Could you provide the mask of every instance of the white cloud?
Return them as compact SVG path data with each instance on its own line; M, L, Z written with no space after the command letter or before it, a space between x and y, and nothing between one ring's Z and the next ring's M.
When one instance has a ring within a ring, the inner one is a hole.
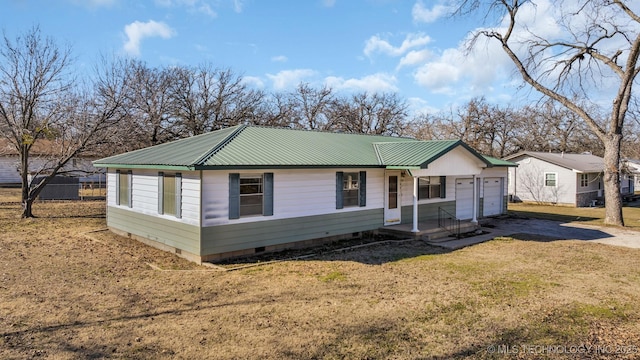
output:
M203 3L197 7L196 12L199 13L206 15L213 18L217 17L217 13L211 8L209 4Z
M234 10L236 13L240 13L243 11L244 5L244 0L234 0Z
M287 62L288 60L288 58L287 57L283 55L278 55L280 56L275 56L271 58L271 61L274 62Z
M435 93L452 95L461 91L467 92L474 91L481 95L484 89L487 89L497 81L502 81L511 73L513 66L507 56L502 50L497 42L488 41L485 47L479 46L467 52L463 43L457 48L450 48L445 50L438 56L418 68L414 73L414 78L417 83Z
M184 7L188 12L192 13L203 14L210 17L214 18L218 16L217 12L210 6L210 1L204 0L155 0L155 5L162 7ZM234 10L239 13L242 9L242 0L234 0Z
M415 97L411 97L407 99L408 106L413 112L415 114L424 114L437 113L442 110L431 105L425 100L421 98Z
M294 88L306 78L314 76L316 73L315 71L308 69L297 69L293 70L287 70L281 71L274 75L272 74L267 74L267 77L271 80L273 84L273 88L277 90L281 90Z
M372 37L367 40L364 50L364 55L369 56L377 52L392 56L400 56L402 55L411 49L424 46L430 43L431 39L428 35L421 33L416 33L414 34L408 34L399 47L395 47L386 40L377 35Z
M126 52L131 55L136 56L140 56L140 46L143 39L151 37L160 37L166 39L170 38L175 35L175 31L163 22L158 22L151 20L147 22L136 21L130 24L126 25L124 30L127 37L127 39L123 47Z
M376 92L387 92L392 91L394 92L398 90L397 85L396 87L397 80L395 76L383 73L379 73L371 75L358 79L353 78L351 79L346 79L339 77L327 77L324 82L327 86L337 90Z
M405 66L412 66L425 63L432 55L431 51L427 49L416 51L409 51L405 56L401 58L400 62L396 68L399 69Z
M252 87L259 88L259 89L264 88L264 83L261 78L252 76L244 76L242 79L242 83Z
M417 1L419 2L415 3L412 9L412 16L414 21L420 23L431 23L443 17L448 15L452 10L451 6L440 3L435 5L430 9L425 7L422 1Z

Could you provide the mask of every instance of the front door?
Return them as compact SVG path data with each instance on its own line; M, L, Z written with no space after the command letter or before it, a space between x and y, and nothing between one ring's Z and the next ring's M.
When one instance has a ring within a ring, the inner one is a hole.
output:
M384 221L384 225L401 224L401 198L400 185L401 173L398 171L388 171L385 175L385 202Z

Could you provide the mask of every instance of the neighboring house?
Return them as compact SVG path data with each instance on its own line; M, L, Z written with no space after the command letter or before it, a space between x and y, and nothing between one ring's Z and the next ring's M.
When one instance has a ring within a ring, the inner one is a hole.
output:
M627 159L625 161L625 165L629 173L629 175L632 180L633 187L630 192L640 191L640 160Z
M85 156L75 158L63 167L64 176L77 178L80 183L87 186L99 186L104 183L106 178L103 170L95 168L92 163L97 157L92 157ZM20 186L21 182L21 177L19 171L20 158L18 152L4 139L0 139L0 186ZM49 173L48 169L52 167L53 163L48 157L48 147L53 145L48 141L42 140L35 145L30 154L30 175L45 175Z
M365 231L374 231L386 225L412 224L412 231L417 232L421 220L436 219L440 207L460 218L475 221L480 217L506 213L506 187L507 169L512 163L482 156L461 141L420 141L404 138L259 127L240 125L95 161L94 166L107 168L107 225L112 231L176 253L197 262L309 244L318 239L351 237Z
M518 201L558 204L580 207L593 206L598 200L602 200L604 193L603 173L604 169L604 163L603 158L588 153L578 154L537 152L525 151L507 157L504 159L518 164L517 168L509 168L509 195L513 200ZM626 194L631 191L633 184L626 173L621 176L621 193Z

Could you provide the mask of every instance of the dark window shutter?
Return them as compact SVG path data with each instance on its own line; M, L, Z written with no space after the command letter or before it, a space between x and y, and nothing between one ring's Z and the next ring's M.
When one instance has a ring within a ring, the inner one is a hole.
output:
M366 205L366 171L360 171L359 176L359 206L361 207L365 207Z
M121 172L120 170L116 170L116 182L115 180L116 196L115 194L116 205L121 205L120 202L120 176Z
M229 219L238 219L240 216L240 181L238 173L230 173L229 176Z
M128 187L128 207L131 208L132 208L133 203L132 202L132 180L133 182L132 170L129 170L127 173Z
M164 200L163 202L164 196L164 173L159 171L158 176L158 213L163 215L164 211Z
M182 174L180 173L176 173L175 176L175 185L176 207L176 212L175 214L176 218L181 218L182 212L181 214L182 196Z
M263 192L263 216L273 216L273 199L274 201L273 192L273 173L265 173L263 176L264 182L263 187L264 185Z
M446 198L446 176L440 176L440 198Z
M342 209L343 207L343 181L344 173L342 172L336 172L336 209Z

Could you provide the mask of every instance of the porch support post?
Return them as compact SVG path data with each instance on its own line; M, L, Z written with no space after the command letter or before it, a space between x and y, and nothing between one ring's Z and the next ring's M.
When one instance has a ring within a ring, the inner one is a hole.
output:
M477 225L478 223L477 217L478 203L478 192L477 194L478 189L477 188L478 186L476 178L476 175L473 175L473 214L471 222Z
M414 176L413 179L413 226L411 231L415 233L419 233L418 224L418 177Z

